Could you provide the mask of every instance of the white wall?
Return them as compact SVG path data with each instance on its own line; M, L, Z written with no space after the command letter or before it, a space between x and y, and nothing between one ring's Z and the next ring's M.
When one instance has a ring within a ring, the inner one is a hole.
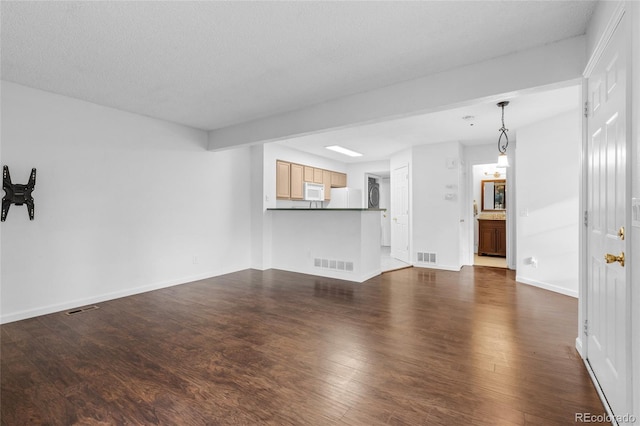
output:
M261 270L265 270L270 263L270 223L265 214L264 163L264 144L257 144L250 147L251 163L250 169L251 183L251 201L250 205L251 213L251 268Z
M516 156L518 166L516 170L517 200L517 281L578 297L579 246L578 242L579 228L579 191L581 132L581 119L576 90L576 110L519 129ZM525 259L533 257L537 260L537 267L525 264Z
M459 170L461 158L461 145L456 142L445 143L424 145L414 147L412 151L412 161L413 167L410 171L411 178L412 206L411 210L413 243L411 249L411 261L416 266L424 266L416 262L418 252L437 253L437 268L451 270L459 270L461 266L460 261L460 208L461 198L460 193ZM452 200L445 199L447 193L456 195ZM450 168L447 164L447 160L455 161L454 167Z
M25 206L11 206L6 223L2 223L1 320L6 322L248 268L250 260L250 212L249 152L246 148L217 153L207 152L207 134L201 131L33 89L2 81L2 163L9 166L14 182L26 182L31 167L37 167L37 183L35 191L35 220L29 222Z
M599 1L591 17L586 34L586 50L589 55L586 59L588 60L591 55L594 51L615 11L619 6L620 1L613 0L611 1Z
M380 211L342 211L318 209L314 211L304 210L284 210L268 211L267 215L271 216L273 229L272 240L272 268L358 282L362 282L381 273L380 264ZM353 263L353 271L346 272L335 267L331 268L316 267L314 262L315 258Z

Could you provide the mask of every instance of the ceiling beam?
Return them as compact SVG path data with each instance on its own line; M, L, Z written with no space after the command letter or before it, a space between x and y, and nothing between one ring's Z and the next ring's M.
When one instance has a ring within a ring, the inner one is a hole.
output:
M384 120L440 110L488 100L538 87L552 85L580 78L586 62L586 36L578 36L554 43L420 78L366 92L340 98L297 110L214 130L209 132L209 150L216 151L240 146L285 139L298 136Z

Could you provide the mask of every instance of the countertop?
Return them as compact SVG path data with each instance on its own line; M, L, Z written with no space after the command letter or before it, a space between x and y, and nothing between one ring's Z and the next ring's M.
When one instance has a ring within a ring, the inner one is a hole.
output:
M504 212L492 213L487 212L483 212L478 215L477 220L500 220L505 221L506 219L506 213Z

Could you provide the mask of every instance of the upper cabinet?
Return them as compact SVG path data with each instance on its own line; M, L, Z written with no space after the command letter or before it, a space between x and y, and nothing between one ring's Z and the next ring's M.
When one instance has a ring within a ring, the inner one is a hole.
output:
M327 201L331 200L331 178L332 172L327 170L323 170L323 180L324 188L325 200Z
M335 188L346 187L347 177L346 173L337 172L289 162L278 160L276 162L276 199L304 200L304 182L323 184L325 188L325 201L331 200L331 187Z
M347 185L347 176L345 173L335 172L331 171L331 187L338 188L346 187Z
M291 199L290 184L290 173L291 163L278 160L276 163L276 198L281 199Z
M314 180L314 168L309 166L303 166L304 168L304 182L313 182Z
M291 199L300 200L304 199L304 170L306 167L295 163L291 163L290 192Z

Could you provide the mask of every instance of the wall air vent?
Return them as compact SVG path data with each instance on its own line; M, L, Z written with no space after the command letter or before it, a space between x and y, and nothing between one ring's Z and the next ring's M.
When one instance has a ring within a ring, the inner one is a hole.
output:
M338 271L353 272L354 270L354 262L341 260L314 258L314 267L318 268L334 270Z
M436 264L437 262L437 255L436 253L424 252L417 252L417 262L421 263L430 264Z

